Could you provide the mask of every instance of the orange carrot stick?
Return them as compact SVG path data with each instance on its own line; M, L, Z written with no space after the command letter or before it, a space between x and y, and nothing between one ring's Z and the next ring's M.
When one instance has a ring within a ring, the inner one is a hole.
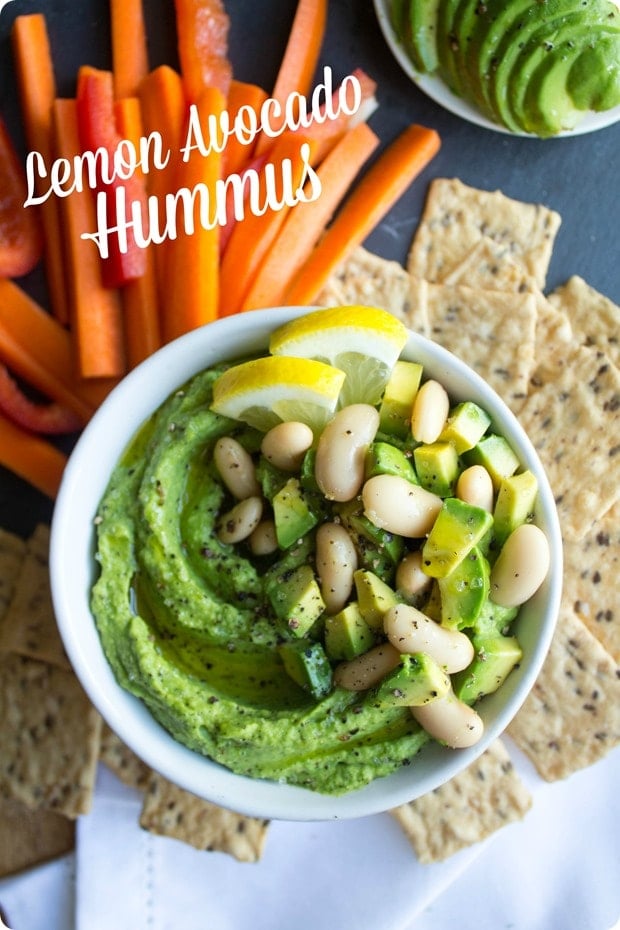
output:
M111 37L114 92L117 99L133 96L137 93L140 82L149 71L146 33L142 0L110 0Z
M244 300L260 265L282 226L291 207L282 202L275 207L269 207L262 213L250 212L252 197L242 222L236 222L223 255L220 270L220 297L219 316L226 316L240 311ZM292 193L304 186L306 169L300 150L305 142L308 146L312 162L313 142L294 136L285 136L277 142L258 176L260 180L259 194L257 198L259 210L263 211L269 189L275 187L276 199L281 199L284 191L283 178L290 172Z
M74 362L72 341L69 333L56 319L42 308L14 282L0 279L0 359L22 379L48 397L68 407L76 413L85 424L115 384L114 380L80 379L74 373Z
M68 275L71 287L71 326L80 374L84 377L119 377L125 372L124 341L120 299L117 291L103 287L100 258L95 243L81 239L82 233L93 233L97 227L94 202L91 190L75 191L62 201L64 244L66 250ZM61 157L72 160L80 151L76 101L59 99L54 102L53 114L57 153Z
M256 85L234 80L232 80L228 95L227 107L231 127L233 126L238 115L244 126L248 125L247 120L243 120L243 109L253 111L258 122L261 106L267 98L267 92ZM256 143L256 139L244 145L235 134L229 137L223 155L223 175L239 172L251 159Z
M211 87L217 87L226 98L232 75L231 65L227 57L228 45L229 17L221 0L175 0L178 49L181 72L189 102L197 102L205 90Z
M316 170L321 183L321 195L314 201L299 204L290 211L277 237L265 258L242 304L242 311L280 304L287 286L313 249L356 175L379 144L379 139L366 123L361 123L343 136Z
M219 226L215 221L216 187L221 168L221 155L213 149L206 157L195 150L186 161L180 164L177 176L176 190L197 191L196 203L191 205L195 229L189 234L182 220L179 227L185 230L177 239L171 242L167 263L167 297L163 318L163 341L167 342L216 318L219 298ZM207 125L207 115L220 113L225 105L225 98L218 88L212 87L205 90L196 105L201 125ZM202 194L208 203L208 211L199 210ZM201 223L201 212L207 213L207 229Z
M0 464L28 482L52 500L56 497L68 457L49 442L17 426L0 413Z
M19 15L14 22L12 33L12 42L22 116L27 144L30 150L39 152L48 167L53 161L52 126L52 106L56 93L56 87L50 48L44 14ZM55 316L63 323L68 323L69 314L66 296L67 291L60 233L60 212L58 199L52 195L40 205L41 218L44 238L44 259L47 287L51 308ZM37 177L35 184L36 196L43 196L46 184Z
M333 222L285 291L282 299L285 303L293 305L306 305L316 296L333 270L358 245L363 241L436 154L440 146L440 139L436 131L412 124L396 139L376 161L350 195Z
M317 65L327 22L327 0L299 0L288 41L271 96L284 108L287 99L291 93L297 92L304 96L308 95ZM260 154L272 144L272 140L266 135L261 135L256 146L256 154ZM284 123L284 118L270 120L275 129Z
M128 367L132 368L155 352L161 345L157 282L154 251L150 246L146 251L146 264L145 273L140 277L130 281L120 290L123 307L126 355ZM117 128L122 138L132 140L135 145L143 133L142 120L139 99L132 97L117 101L115 109Z

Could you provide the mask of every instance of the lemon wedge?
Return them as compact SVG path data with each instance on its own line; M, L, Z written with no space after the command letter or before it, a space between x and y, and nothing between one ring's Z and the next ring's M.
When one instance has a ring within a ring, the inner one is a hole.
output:
M388 311L373 307L352 305L316 310L282 325L272 335L269 348L273 356L296 356L322 361L344 371L346 378L339 401L340 407L353 403L378 403L394 366L408 338L408 333L404 324Z
M344 372L323 362L298 357L269 356L241 363L226 370L214 383L212 409L217 413L246 423L264 432L280 422L294 420L306 423L317 434L334 413L345 377Z

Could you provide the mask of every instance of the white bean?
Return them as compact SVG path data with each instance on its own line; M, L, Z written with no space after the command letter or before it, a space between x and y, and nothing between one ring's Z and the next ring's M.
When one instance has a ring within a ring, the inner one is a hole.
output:
M357 551L348 532L340 523L324 523L319 528L316 535L316 567L322 595L328 614L335 614L345 606L351 594L358 562Z
M427 589L432 583L432 578L423 572L422 565L422 554L421 550L415 550L407 554L400 562L397 567L395 576L396 588L400 592L406 597L414 597Z
M312 445L313 441L313 432L307 424L296 421L289 421L278 424L268 431L263 438L261 445L261 450L266 459L276 467L286 472L297 472L301 466L305 454Z
M237 504L226 514L220 520L218 525L217 534L221 542L231 544L239 542L249 537L259 523L262 515L263 507L263 502L260 497L252 496L241 501Z
M405 604L399 604L389 609L384 616L384 631L392 645L403 653L409 654L419 652L426 652L449 674L462 670L470 664L474 657L474 648L472 642L464 633L442 627L413 606Z
M222 480L232 495L239 500L243 500L249 497L260 495L261 491L256 476L254 463L250 455L239 442L231 437L222 437L216 441L213 453L213 460Z
M271 554L277 550L278 546L275 524L273 520L262 520L255 528L250 535L249 540L250 549L254 555L258 556Z
M466 748L478 742L484 731L484 725L482 720L475 710L460 700L450 691L447 695L436 698L426 704L409 708L411 713L420 725L434 738L452 748Z
M366 481L362 490L362 497L365 515L376 526L398 535L413 538L421 538L429 532L442 506L442 498L400 476L381 474L373 477Z
M550 554L548 541L542 530L534 524L525 523L517 527L509 536L503 546L491 572L490 583L490 598L501 606L508 607L518 606L526 602L538 589L546 577L550 562Z
M443 385L433 379L429 379L420 387L413 404L411 420L411 429L413 437L419 442L432 443L436 441L444 428L449 412L450 404L449 397Z
M456 486L456 497L472 505L483 509L489 512L493 512L494 502L494 490L491 476L484 466L478 465L473 465L463 471L458 478Z
M350 661L342 663L334 670L334 683L338 686L351 691L363 691L376 685L391 671L400 663L400 652L388 643L383 643Z
M366 451L376 435L379 424L379 412L373 407L366 404L354 404L341 409L325 427L318 441L315 465L315 477L320 490L327 499L342 502L353 499L359 491L363 481Z

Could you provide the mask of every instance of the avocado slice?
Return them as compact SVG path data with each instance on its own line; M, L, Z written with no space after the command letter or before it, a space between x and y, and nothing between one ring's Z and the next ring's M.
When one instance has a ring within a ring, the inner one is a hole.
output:
M387 610L399 603L399 599L394 590L373 572L367 569L359 569L354 572L354 582L356 590L358 606L362 616L370 628L377 631L383 632L383 617Z
M377 687L372 699L372 704L377 707L420 706L448 693L450 686L450 679L436 662L426 652L402 655L399 665L387 675Z
M419 388L423 370L423 366L418 363L398 359L395 364L386 385L379 410L380 419L379 424L379 431L390 436L394 436L404 439L409 435L412 407Z
M336 614L326 617L325 624L325 647L330 660L350 660L367 651L375 644L375 637L373 632L363 616L358 603L353 601Z
M538 491L538 483L534 474L529 469L511 476L506 476L501 480L493 514L494 522L493 540L495 549L499 551L508 537L517 526L532 519L535 504Z
M460 4L468 4L472 0L441 0L438 10L437 20L436 44L438 60L438 68L442 78L450 90L458 96L460 92L458 58L461 52L458 39L454 30L455 19Z
M440 512L422 548L423 558L423 569L431 577L442 578L448 575L482 539L492 525L492 517L490 513L456 498L447 498L443 502Z
M410 458L401 450L390 443L383 441L375 441L370 446L366 454L364 476L365 480L380 474L397 475L416 485L420 483Z
M485 695L493 693L501 686L509 674L522 658L522 650L516 637L498 636L478 636L473 639L475 656L471 664L461 672L456 673L452 679L454 692L459 699L468 704L473 704Z
M311 565L303 564L282 575L273 573L266 582L265 590L277 618L283 622L290 633L299 638L306 636L314 624L325 610L325 605Z
M408 16L404 22L404 37L408 52L416 69L423 73L432 73L438 68L437 43L437 16L441 0L426 0L419 2L413 0L408 5Z
M457 479L461 469L458 455L453 443L438 441L434 443L424 444L414 450L414 457L416 472L421 486L427 490L442 497L452 496Z
M520 464L518 459L505 437L492 433L484 437L471 449L466 452L463 457L466 465L482 465L490 474L495 492L499 489L502 478L514 474L517 470Z
M438 585L441 601L441 625L451 629L461 630L465 628L473 627L481 612L483 606L488 599L490 587L490 565L476 545L447 576L438 579Z
M278 648L278 652L288 676L302 688L316 698L325 697L332 689L332 669L324 650L320 643L311 643L298 641L283 643Z

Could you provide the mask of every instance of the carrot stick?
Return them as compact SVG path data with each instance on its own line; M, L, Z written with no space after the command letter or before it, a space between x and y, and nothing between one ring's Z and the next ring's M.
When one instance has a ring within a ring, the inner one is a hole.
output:
M14 424L0 413L0 464L28 482L52 500L56 497L68 457L48 441L28 432Z
M0 358L16 375L48 397L70 408L86 423L114 385L112 380L80 379L75 376L72 340L67 330L51 315L42 308L14 282L0 279Z
M140 277L130 281L120 290L123 309L126 354L128 367L132 368L155 352L161 345L157 282L154 251L150 247L146 249L146 264L145 273ZM117 101L115 110L117 127L121 136L136 143L143 133L142 120L139 99L132 97Z
M178 49L181 72L189 102L197 102L205 90L216 86L226 98L232 75L231 65L227 57L228 45L229 17L221 0L175 0Z
M139 84L149 71L147 43L142 0L110 0L111 37L114 92L117 99L133 96L137 93Z
M231 127L233 126L238 115L241 121L243 116L240 110L246 108L255 112L258 123L261 106L267 98L267 93L261 88L256 85L238 81L233 79L229 89L227 105ZM223 155L223 174L229 174L238 172L251 160L256 143L256 139L246 145L240 142L235 133L229 137ZM243 125L247 125L247 121L243 121Z
M226 316L240 311L247 293L262 261L275 239L291 208L283 203L275 208L270 207L260 215L255 212L246 212L242 222L236 222L223 255L220 270L220 297L219 316ZM304 185L305 166L300 151L305 140L309 146L312 160L313 143L295 136L286 136L278 141L259 175L260 183L258 201L259 210L266 202L266 195L270 186L268 178L271 174L275 178L276 197L281 198L283 191L283 176L290 166L291 191L295 191Z
M177 190L186 189L190 192L199 187L209 201L208 218L208 229L201 226L198 206L192 207L195 227L193 233L188 234L187 229L171 243L167 263L167 297L163 321L163 341L167 342L216 318L219 298L219 227L215 221L216 184L220 176L221 156L215 149L205 156L194 150L186 162L181 162L177 176ZM196 105L201 125L207 125L207 115L220 113L225 105L225 98L218 88L212 87L205 90ZM197 204L201 201L198 195Z
M119 377L125 372L124 341L120 299L117 291L103 287L100 257L94 243L80 238L82 233L95 231L97 227L94 202L91 190L75 191L62 201L64 241L71 292L71 326L80 374L84 377ZM71 160L80 152L76 101L59 99L54 102L53 112L57 154Z
M26 140L29 149L40 153L48 167L53 160L52 126L51 121L53 101L56 95L56 85L46 24L43 14L19 15L14 22L12 33L12 43L20 102ZM60 233L60 211L58 199L52 195L40 205L40 211L44 240L44 260L47 287L51 308L55 316L63 323L68 323L69 314L66 296L67 291ZM46 183L37 177L35 183L36 196L43 196Z
M316 296L333 270L358 245L362 242L435 155L440 148L440 139L436 131L417 125L411 125L392 143L367 172L345 203L336 218L285 291L282 299L285 303L293 305L306 305Z
M327 21L327 0L299 0L288 41L271 96L284 108L287 99L291 93L297 92L303 96L308 94L317 66ZM256 146L256 154L260 154L272 144L272 140L266 135L261 135ZM274 128L284 123L283 116L280 120L273 118L271 122Z
M343 136L316 170L321 183L321 194L315 201L298 204L288 215L278 235L261 266L242 304L242 310L249 310L267 306L276 306L280 304L287 286L309 255L358 172L379 144L379 139L366 123L361 123Z

